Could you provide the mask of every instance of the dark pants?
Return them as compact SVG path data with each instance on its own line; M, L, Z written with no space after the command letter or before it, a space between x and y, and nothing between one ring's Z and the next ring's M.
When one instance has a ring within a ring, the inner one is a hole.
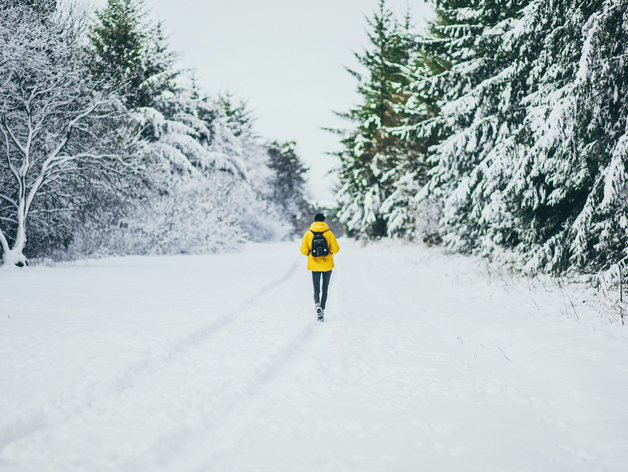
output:
M328 292L328 288L331 276L332 270L325 272L312 272L314 289L314 300L317 305L319 302L319 298L321 290L320 283L321 275L323 280L322 294L322 298L320 300L321 307L324 311L326 304L327 296Z

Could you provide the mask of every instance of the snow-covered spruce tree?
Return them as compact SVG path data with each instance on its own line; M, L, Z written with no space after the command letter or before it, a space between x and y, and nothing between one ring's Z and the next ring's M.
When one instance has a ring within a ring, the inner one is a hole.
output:
M366 75L347 69L359 82L358 91L362 98L362 103L348 112L338 115L355 123L355 129L347 131L334 130L342 135L344 150L338 153L341 165L339 175L341 186L336 198L340 209L338 215L349 234L377 237L386 235L386 219L381 210L382 203L394 192L394 180L400 173L395 171L403 163L407 144L390 130L403 124L403 111L401 106L407 99L406 87L409 81L402 68L408 65L410 58L403 25L398 22L384 0L380 0L379 9L368 20L370 45L363 54L355 54L358 61L366 70Z
M628 89L628 1L532 2L521 21L519 42L522 48L539 51L532 63L530 92L522 101L527 110L525 147L521 149L513 178L507 195L520 241L519 249L529 270L549 269L555 272L562 272L574 266L587 271L607 268L628 256L628 222L627 218L628 172L628 105L625 99Z
M221 94L214 102L220 118L219 123L225 123L227 127L236 138L239 145L240 152L246 168L247 183L255 195L261 212L257 217L253 215L249 218L249 223L245 225L248 233L252 239L258 241L287 236L294 228L295 221L291 215L285 211L284 203L277 200L277 185L281 186L282 179L280 177L281 169L275 166L269 151L273 146L257 134L254 126L255 118L244 101L238 100L231 94ZM276 233L272 228L274 224L280 230ZM300 186L295 186L295 190L301 191ZM295 200L300 199L295 196Z
M226 121L234 136L239 137L248 136L253 138L257 137L255 133L254 126L256 120L248 106L247 102L240 100L231 92L226 92L219 95L215 102L218 108L226 118Z
M439 98L440 113L437 117L422 124L418 130L419 134L430 135L435 132L445 139L433 149L430 160L434 165L429 183L421 192L419 198L443 199L443 216L441 220L441 231L448 246L456 251L489 250L496 244L513 247L519 242L512 226L512 217L504 204L502 195L510 180L513 166L513 152L517 147L517 136L525 113L518 104L526 88L526 75L518 58L519 54L530 54L529 51L517 51L513 43L514 29L527 1L445 1L435 2L437 19L430 27L430 34L422 43L427 54L445 65L443 72L432 78L430 93Z
M40 213L50 213L60 210L55 204L64 199L68 183L78 176L93 169L92 163L118 163L118 154L111 147L111 142L122 143L115 129L109 126L114 111L109 100L94 82L83 64L80 43L86 16L72 4L67 4L57 11L51 2L17 2L4 6L0 19L0 134L3 140L3 157L0 161L1 188L0 193L0 245L5 266L26 264L24 253L30 221L36 219Z
M441 21L432 26L432 38L424 42L426 50L435 52L452 64L451 68L433 80L434 89L443 94L441 115L427 126L437 126L450 137L434 149L435 170L425 193L442 197L445 203L442 230L450 247L456 250L490 253L497 247L515 248L529 271L548 270L562 272L574 266L587 270L603 268L626 257L626 146L626 103L620 98L626 90L626 3L619 1L575 2L534 0L525 2L437 3L437 12Z
M305 193L305 181L304 176L307 171L296 152L296 144L269 142L258 135L254 127L255 119L246 102L237 99L230 93L220 94L214 102L221 119L239 142L240 150L246 169L248 183L257 196L258 200L266 202L269 215L279 215L283 222L282 226L286 224L294 231L299 228L302 216L310 209ZM267 233L259 221L249 229L250 234Z
M417 36L412 32L410 11L407 12L405 20L403 39L406 43L410 58L406 64L398 64L399 69L408 77L404 90L407 100L398 104L400 111L400 125L390 130L394 135L399 137L404 144L396 166L387 173L386 180L393 182L394 191L384 202L381 208L387 222L387 236L401 236L413 239L421 239L429 244L440 243L439 224L441 201L417 197L428 181L431 164L428 160L429 150L444 138L441 127L432 125L439 113L439 96L432 84L432 77L441 74L449 68L449 63L436 55L428 55L421 46L421 41L417 41Z
M279 143L275 141L268 145L269 167L274 173L269 182L273 192L272 199L282 210L284 217L291 222L295 230L301 230L305 219L312 215L312 208L306 199L305 180L304 176L308 171L296 152L296 142Z
M167 49L161 23L153 25L148 21L143 0L109 0L106 8L96 12L96 22L93 26L89 35L88 62L94 75L111 84L129 109L154 106L154 101L164 92L171 89L180 73L173 66L177 56Z

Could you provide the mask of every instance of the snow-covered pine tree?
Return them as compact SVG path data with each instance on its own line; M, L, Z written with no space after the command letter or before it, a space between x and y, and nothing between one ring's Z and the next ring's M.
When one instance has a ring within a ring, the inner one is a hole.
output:
M248 136L254 138L259 137L254 133L255 118L249 107L247 102L240 100L231 92L226 92L219 95L216 101L217 107L222 111L228 125L235 137Z
M404 92L408 98L404 103L400 103L400 125L390 131L400 138L403 144L396 167L390 170L387 175L387 180L393 182L394 192L384 201L381 210L387 220L387 232L389 236L400 236L416 239L421 239L431 244L440 242L439 228L440 202L416 197L429 180L429 172L431 165L428 161L428 150L443 139L438 126L425 126L432 124L439 113L439 96L432 86L431 78L442 73L449 68L448 62L434 55L428 55L421 46L421 42L413 32L411 15L409 10L405 18L403 39L409 52L408 64L398 64L399 69L408 77Z
M446 68L432 79L430 93L439 98L440 113L436 119L423 123L419 128L418 133L428 137L435 132L447 138L433 149L430 160L434 165L429 184L422 190L420 198L441 198L444 206L440 229L449 247L459 251L489 251L496 243L512 247L518 243L511 224L512 219L501 197L509 182L512 169L512 151L516 148L518 131L523 120L523 112L519 106L526 78L517 61L518 53L513 44L514 29L527 0L476 1L436 1L437 21L431 25L429 37L421 42L428 56L438 58Z
M407 66L410 58L403 27L395 18L384 0L380 0L379 7L367 21L369 28L368 34L370 45L362 54L355 54L358 61L366 71L365 77L359 72L347 69L359 82L358 91L362 98L362 103L348 112L338 115L355 123L356 128L347 132L335 130L343 135L344 150L338 153L341 164L339 175L341 187L336 197L339 207L338 217L350 234L377 237L386 235L386 221L381 209L382 203L394 192L394 179L399 172L390 172L400 166L405 149L405 143L390 130L402 124L402 105L407 101L406 86L409 80L401 68Z
M269 142L259 137L254 128L255 118L245 101L239 100L232 93L228 92L218 96L215 104L228 127L241 144L243 159L246 166L249 183L258 195L272 204L274 211L279 211L284 219L292 224L295 230L299 227L301 220L306 213L311 211L310 205L307 201L305 185L305 175L308 169L304 165L297 153L295 142Z
M93 26L89 35L89 46L87 50L88 63L95 76L111 86L122 98L126 106L130 109L154 106L154 100L164 92L174 87L174 81L180 73L173 67L176 55L167 49L160 22L153 26L147 21L144 0L108 0L107 6L96 12L96 22Z
M431 38L423 42L426 49L450 62L452 67L432 80L433 90L442 96L440 117L420 125L429 132L434 125L449 137L434 149L432 159L436 167L423 195L437 195L445 200L441 229L451 249L489 253L499 247L515 248L528 270L550 270L560 273L574 266L586 270L605 268L626 258L626 164L626 104L621 98L626 91L626 1L533 1L521 2L437 2L438 22L432 26Z
M274 173L269 183L273 191L272 200L282 208L286 219L292 222L295 230L302 230L302 222L312 213L312 209L306 198L305 189L306 182L304 177L308 170L299 157L296 151L296 143L292 142L280 143L275 141L268 145L269 167Z
M598 145L603 151L598 159L599 171L584 208L574 225L574 234L572 246L572 261L581 269L607 269L615 265L622 273L624 278L628 278L628 99L628 11L628 0L604 1L600 10L590 17L585 25L584 34L585 39L578 77L582 81L583 95L590 107L588 115L590 125L587 130L593 138L600 141Z
M142 129L142 135L145 141L144 152L149 166L154 165L166 172L162 179L171 180L173 175L182 176L222 169L245 175L241 152L232 132L208 99L199 95L197 90L182 88L178 82L180 71L175 67L176 55L168 48L161 23L153 25L146 19L144 0L109 0L108 5L97 14L97 21L89 35L90 43L88 49L89 63L95 76L113 82L115 89L121 93L128 108L133 113Z
M532 62L529 93L522 102L526 109L526 136L507 195L520 241L519 250L529 270L550 269L555 272L562 272L573 266L586 270L602 269L626 257L628 244L628 222L626 218L628 188L627 173L628 160L627 147L628 106L623 98L628 91L628 22L628 2L619 0L537 2L532 2L521 21L519 42L522 48L538 51Z
M272 192L268 183L272 173L268 166L268 155L262 139L255 130L255 117L245 101L236 98L233 93L229 92L218 95L212 102L214 108L226 133L236 138L243 159L246 166L247 177L252 188L262 197L269 198Z
M296 145L292 143L278 144L274 142L270 143L258 135L254 127L255 119L246 102L236 98L232 93L225 93L218 96L214 103L221 119L238 141L246 168L248 183L260 202L266 202L268 215L277 215L295 231L306 205L304 172L301 172L304 168L295 150ZM250 234L267 234L269 230L253 218L252 225L249 229ZM295 174L286 177L287 168Z

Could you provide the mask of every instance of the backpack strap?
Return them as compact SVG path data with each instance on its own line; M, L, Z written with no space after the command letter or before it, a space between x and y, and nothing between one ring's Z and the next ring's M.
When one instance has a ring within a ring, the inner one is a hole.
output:
M330 230L326 230L321 232L316 232L312 230L309 231L312 232L314 235L319 234L323 234L328 231Z

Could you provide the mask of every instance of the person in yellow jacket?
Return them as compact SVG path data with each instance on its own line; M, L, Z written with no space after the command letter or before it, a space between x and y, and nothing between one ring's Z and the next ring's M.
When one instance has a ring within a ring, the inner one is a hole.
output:
M326 304L329 284L334 263L333 257L340 249L335 236L324 221L325 217L323 214L319 213L314 216L314 222L310 227L308 231L304 234L301 247L301 253L308 257L307 270L312 271L314 291L314 298L316 311L319 321L324 321L324 312ZM313 250L313 242L315 251L327 254L315 256ZM320 240L321 234L326 243L326 249L324 242ZM321 298L321 277L323 281Z

